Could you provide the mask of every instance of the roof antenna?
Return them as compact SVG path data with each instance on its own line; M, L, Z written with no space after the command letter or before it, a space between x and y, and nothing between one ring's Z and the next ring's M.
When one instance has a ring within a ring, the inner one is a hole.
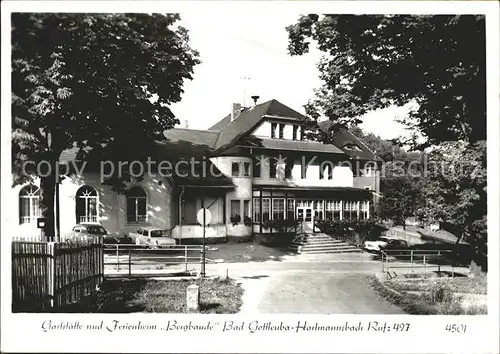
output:
M243 86L244 84L243 97L243 107L246 107L246 97L247 85L244 81ZM246 81L250 81L251 79L250 77L244 76L243 77L239 78Z
M255 95L251 96L251 97L254 102L254 106L258 105L257 104L257 102L260 97L261 96L256 95Z

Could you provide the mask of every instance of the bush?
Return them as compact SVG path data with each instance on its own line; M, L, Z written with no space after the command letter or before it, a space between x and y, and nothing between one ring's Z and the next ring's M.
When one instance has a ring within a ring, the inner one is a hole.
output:
M233 214L230 218L230 220L233 225L234 226L241 222L241 216L238 214L234 215Z
M263 228L272 228L276 230L282 232L286 232L287 228L295 226L298 224L298 221L294 219L286 219L282 220L267 220L262 223Z
M434 281L436 282L431 283L430 290L430 294L432 303L436 304L439 303L448 302L452 302L454 298L452 289L445 283L443 282L438 282Z
M252 226L253 224L253 222L251 218L247 216L245 216L244 219L244 225L247 226Z
M354 238L357 233L363 243L366 240L375 240L380 234L381 229L377 224L377 219L372 218L370 219L349 219L337 220L325 219L316 221L315 225L320 231L325 233L344 237L345 238Z

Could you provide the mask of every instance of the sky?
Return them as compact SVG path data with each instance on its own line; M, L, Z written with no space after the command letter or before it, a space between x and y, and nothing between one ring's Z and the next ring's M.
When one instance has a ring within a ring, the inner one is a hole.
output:
M286 53L288 40L286 26L295 23L301 13L291 11L271 12L262 11L262 6L240 10L232 10L230 14L222 12L207 13L202 11L181 13L182 20L180 24L189 30L191 47L199 51L202 63L195 67L193 81L186 81L182 101L173 105L171 109L181 122L180 127L185 127L186 120L190 129L206 129L231 112L232 103L241 103L249 107L252 102L250 95L260 95L259 102L264 102L273 98L304 114L304 106L314 95L313 89L321 87L316 66L322 53L314 49L304 56L291 56ZM392 107L387 109L367 114L361 126L364 130L388 139L407 134L403 126L395 122L394 118L406 114L406 108Z

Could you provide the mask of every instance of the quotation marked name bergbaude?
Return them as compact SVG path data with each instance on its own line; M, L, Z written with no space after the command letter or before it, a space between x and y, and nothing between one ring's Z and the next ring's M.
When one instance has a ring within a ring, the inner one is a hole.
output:
M410 323L379 321L367 321L331 323L321 323L302 320L291 323L284 322L262 321L255 320L251 321L208 321L201 323L196 323L192 321L182 322L175 320L168 320L161 324L153 324L140 321L129 322L116 320L108 321L100 321L92 324L88 323L84 324L79 321L66 321L54 322L50 320L43 322L41 327L44 332L55 331L102 330L109 332L132 331L153 331L186 332L208 331L237 332L247 332L252 333L273 331L278 332L365 332L405 332L409 331Z

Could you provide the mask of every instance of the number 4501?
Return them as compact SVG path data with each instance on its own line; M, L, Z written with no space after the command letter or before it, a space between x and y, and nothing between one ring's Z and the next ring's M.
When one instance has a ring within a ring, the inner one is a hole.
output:
M452 333L465 333L467 328L466 325L460 324L447 324L445 330Z

